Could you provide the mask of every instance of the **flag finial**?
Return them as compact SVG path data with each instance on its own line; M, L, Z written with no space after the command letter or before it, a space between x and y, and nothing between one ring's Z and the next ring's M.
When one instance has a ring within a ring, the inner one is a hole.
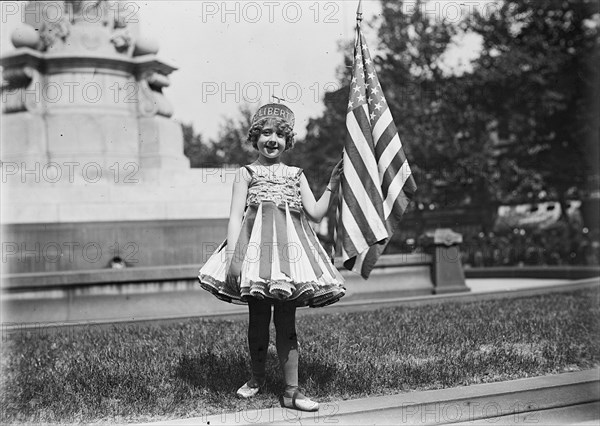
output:
M362 17L362 0L359 0L357 11L357 18L356 18L358 23L360 23L361 22L363 18Z

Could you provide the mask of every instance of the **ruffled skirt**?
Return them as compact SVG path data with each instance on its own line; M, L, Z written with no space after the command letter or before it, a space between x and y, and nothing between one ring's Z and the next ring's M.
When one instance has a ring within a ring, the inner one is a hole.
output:
M272 202L265 201L257 205L248 205L243 219L240 233L232 260L231 271L241 271L232 279L226 280L228 262L226 251L226 240L221 244L200 270L199 279L202 287L220 299L232 303L245 304L250 297L275 300L294 301L297 306L321 307L337 302L345 293L343 278L329 259L303 212L290 207L286 204L279 206Z

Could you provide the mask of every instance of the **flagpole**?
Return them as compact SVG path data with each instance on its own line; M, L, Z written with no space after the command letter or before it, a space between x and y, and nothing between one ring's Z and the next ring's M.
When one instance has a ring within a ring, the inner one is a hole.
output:
M362 7L362 0L359 0L359 1L356 13L356 20L355 41L355 50L354 55L358 54L357 53L356 48L358 43L359 46L360 44L360 29L363 18Z
M335 222L333 228L333 240L331 260L334 261L335 256L337 249L338 243L341 249L342 247L342 243L339 235L337 231L338 226L341 219L341 206L343 198L342 182L341 181L336 195L337 199L335 203L335 210L333 218ZM355 46L356 48L356 43L359 43L359 31L360 25L363 19L362 6L362 0L359 0L356 15L356 25ZM344 157L344 148L342 151L342 161ZM356 55L356 51L354 54ZM343 169L342 172L343 175Z
M333 218L335 222L333 228L333 243L331 260L334 261L335 256L337 247L339 242L340 249L342 247L342 243L339 235L337 231L338 226L341 219L341 207L343 196L342 182L341 181L336 195L337 199L335 203L335 210ZM362 19L362 0L359 0L356 15L356 23L355 44L355 48L358 41L359 29ZM344 149L342 149L342 161L344 157ZM356 56L356 51L354 53ZM343 169L342 172L343 175Z

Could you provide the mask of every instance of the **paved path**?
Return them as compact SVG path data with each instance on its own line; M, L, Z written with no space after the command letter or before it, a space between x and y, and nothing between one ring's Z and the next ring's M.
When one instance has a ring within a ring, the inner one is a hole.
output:
M63 299L17 300L2 300L2 309L0 313L4 329L35 327L51 325L97 324L118 322L163 321L202 316L247 316L247 307L217 301L212 295L197 287L193 289L169 292L132 293L120 295L104 295L84 296L75 298L68 305ZM382 306L388 306L438 303L448 301L468 301L506 297L518 297L544 293L548 291L567 291L577 288L600 284L600 278L580 280L546 279L504 279L472 279L466 280L471 292L406 297L392 291L382 291L376 288L371 293L351 294L332 306L320 309L303 308L298 311L299 315L327 312L376 309ZM72 318L67 322L62 318Z
M562 279L541 279L519 278L488 278L480 279L466 279L466 285L472 290L470 291L476 293L498 291L510 291L521 290L527 288L537 288L561 285L571 283L574 281Z
M270 424L277 425L304 424L375 425L431 425L440 424L481 425L530 424L546 425L563 424L600 424L600 370L594 369L576 372L437 390L405 393L394 395L333 402L322 404L318 413L305 413L278 407L265 409L230 412L201 417L159 422L165 425L259 425Z

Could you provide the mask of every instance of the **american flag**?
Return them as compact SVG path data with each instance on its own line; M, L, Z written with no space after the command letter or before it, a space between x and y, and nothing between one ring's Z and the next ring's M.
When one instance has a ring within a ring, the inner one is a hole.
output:
M416 189L416 185L414 180L392 117L374 68L369 51L358 23L354 52L353 77L351 83L346 121L347 131L343 155L343 175L342 179L337 234L342 247L342 255L345 267L360 274L366 279L395 231L398 223Z

